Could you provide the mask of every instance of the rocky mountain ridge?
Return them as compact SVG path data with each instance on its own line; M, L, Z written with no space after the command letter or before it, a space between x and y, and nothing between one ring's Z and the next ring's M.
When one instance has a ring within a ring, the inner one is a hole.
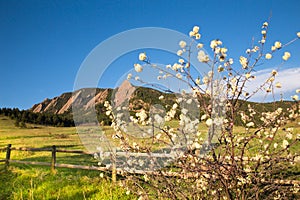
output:
M34 105L30 110L35 113L45 113L62 114L66 113L71 112L73 103L80 104L81 104L84 110L86 110L100 103L104 103L108 98L108 94L113 89L108 89L88 88L84 88L86 89L81 89L74 92L63 93L62 95L55 97L52 99L46 99L40 103ZM96 95L91 95L94 93Z
M105 88L106 89L96 88L85 88L72 92L63 93L62 95L55 97L51 99L46 99L40 103L35 104L30 110L35 113L44 113L61 114L70 113L72 110L72 106L75 106L76 108L80 108L80 110L86 111L98 105L110 100L112 95L114 96L114 102L117 106L123 103L126 99L128 100L135 96L134 93L138 87L133 86L130 82L126 80L119 87L115 89Z

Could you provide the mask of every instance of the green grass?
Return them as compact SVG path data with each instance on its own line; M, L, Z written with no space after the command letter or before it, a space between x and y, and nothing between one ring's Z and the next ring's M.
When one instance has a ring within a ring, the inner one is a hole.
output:
M127 195L125 189L111 182L110 178L111 174L105 173L103 178L100 177L101 172L97 171L82 170L62 168L56 168L56 174L52 174L49 166L37 166L16 164L12 163L7 171L4 168L4 163L0 163L0 200L9 199L13 199L17 200L22 199L84 199L135 199L134 195ZM48 147L55 145L62 149L70 149L85 150L81 143L75 128L51 127L27 124L27 128L19 128L14 126L14 121L6 117L0 116L0 148L5 147L10 143L14 147L32 147L39 148ZM97 161L92 158L92 156L66 153L57 153L57 163L88 165L97 165ZM51 152L12 151L11 159L31 161L50 162L51 158ZM0 159L5 159L5 152L0 152Z
M49 166L37 166L16 164L12 164L7 172L4 169L4 163L0 163L0 200L3 199L135 199L137 196L130 195L126 195L126 190L118 185L111 182L110 175L105 173L104 178L99 177L101 172L94 171L58 168L56 174L51 174ZM37 148L50 147L55 144L59 149L68 149L85 150L74 127L67 128L61 127L52 127L28 124L26 128L19 128L14 126L14 121L6 117L0 116L0 148L5 147L10 143L14 147L33 147ZM57 153L57 163L88 165L97 165L97 161L88 155ZM11 159L31 161L50 162L51 158L51 152L42 152L12 151ZM255 155L262 147L258 140L252 143L251 151L247 152L249 156ZM299 174L300 166L298 164L291 169L290 178L299 179ZM245 136L245 127L234 126L234 134L237 136ZM294 135L300 132L299 118L296 122L289 123L286 127L294 127ZM199 128L202 136L206 135L207 129L205 123L200 123ZM103 129L109 139L113 133L112 128L105 126ZM278 133L279 137L277 141L279 145L282 140L286 135L281 129ZM171 127L178 127L178 120L165 123ZM300 147L299 142L295 147L291 148L291 152L297 152ZM0 152L0 159L5 159L5 152ZM256 129L250 129L252 132ZM87 127L87 130L91 128Z
M72 200L91 199L134 199L134 196L130 195L126 195L126 191L122 188L112 183L109 179L100 177L99 172L82 170L59 169L55 175L51 174L49 170L44 167L33 167L24 165L26 166L16 166L10 167L10 171L0 170L0 192L1 194L0 199L13 199L17 200L24 199L68 199Z
M19 128L14 126L14 121L6 117L0 117L0 148L5 146L9 143L13 144L14 147L26 146L27 147L42 147L55 145L65 147L76 149L83 149L76 131L75 127L70 128L68 127L52 127L36 125L27 124L27 128Z

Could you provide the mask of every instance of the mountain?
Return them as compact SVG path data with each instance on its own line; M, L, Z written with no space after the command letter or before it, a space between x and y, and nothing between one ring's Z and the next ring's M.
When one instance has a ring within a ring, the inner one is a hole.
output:
M50 99L46 99L42 102L34 105L29 111L37 114L52 115L57 116L62 115L67 119L75 119L76 124L92 124L102 122L105 124L110 124L110 119L105 115L106 109L103 102L108 101L116 107L120 106L124 106L128 107L131 114L142 109L149 110L151 105L160 105L168 110L167 105L171 105L176 102L176 94L162 92L151 88L133 86L129 81L125 80L118 88L114 89L86 88L71 92L64 93L57 97ZM238 99L236 107L240 107L240 111L249 112L248 104L257 111L257 115L255 118L258 122L262 112L275 111L278 107L282 107L285 112L287 108L297 103L294 102L286 101L281 101L270 103L266 103L246 102ZM242 124L239 114L235 119L235 123ZM162 101L158 99L162 94L164 98Z
M83 124L84 123L96 123L91 120L96 118L93 116L88 116L92 113L95 113L93 109L96 109L99 121L104 121L108 123L108 119L105 114L106 111L104 106L104 102L108 101L116 107L123 105L124 106L128 106L131 111L137 111L143 108L146 109L150 108L150 105L158 104L171 104L175 102L175 94L167 94L157 90L149 88L143 87L137 87L132 85L129 81L125 80L118 88L114 89L106 88L107 89L93 88L85 88L72 92L63 93L62 95L55 97L51 99L46 99L40 103L35 104L29 111L35 113L51 114L60 115L58 114L82 116L82 120L75 120L78 121L84 120ZM165 98L163 103L158 98L163 94Z
M81 89L76 91L72 93L70 92L64 93L61 95L52 99L46 99L42 102L34 105L30 110L31 111L35 113L45 113L62 114L71 112L73 103L81 104L86 110L90 108L96 104L102 103L107 100L108 95L112 90L113 89L108 89L88 88L84 88L86 89Z
M115 106L119 106L123 104L128 100L129 102L129 106L131 109L138 110L143 107L147 107L154 103L160 103L158 98L162 95L166 96L169 101L175 102L175 96L171 94L165 94L162 92L154 89L141 87L137 87L132 85L129 81L125 80L118 88L114 89L106 88L107 89L93 88L86 88L82 89L72 92L63 93L62 95L49 99L48 98L41 102L34 105L29 110L35 113L44 113L61 114L70 113L72 110L72 106L77 109L79 109L82 111L87 111L90 109L102 104L106 101L112 101Z

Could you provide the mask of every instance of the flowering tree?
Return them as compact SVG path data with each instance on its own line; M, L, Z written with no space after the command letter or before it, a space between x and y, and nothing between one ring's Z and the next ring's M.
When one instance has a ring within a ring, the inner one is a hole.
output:
M276 102L265 104L257 104L249 102L250 98L262 91L271 96L276 89L283 86L275 80L279 72L276 68L271 71L267 80L259 84L255 90L247 92L247 86L255 83L255 68L270 59L276 54L283 51L284 47L293 43L300 38L300 31L296 38L285 44L276 41L269 50L265 47L268 30L268 23L264 22L261 31L261 39L249 49L236 62L227 55L228 50L220 39L210 41L211 57L204 49L204 44L200 43L201 36L198 26L193 27L189 34L191 41L179 41L178 61L164 66L153 63L145 53L139 53L139 63L134 64L135 73L128 74L127 79L143 83L147 82L138 76L147 68L157 71L157 80L164 80L171 79L181 82L184 86L185 90L175 91L171 88L159 89L165 92L158 97L159 105L148 106L138 110L130 110L129 100L118 103L114 101L105 103L106 113L110 118L115 132L113 136L114 140L125 153L121 174L127 177L122 183L130 191L139 195L140 199L157 198L190 199L287 199L299 197L299 167L300 156L298 151L300 134L293 130L291 123L298 127L300 107L297 95L292 96L292 101L287 102ZM191 68L197 68L196 64L192 62L193 55L197 57L198 63L207 68L207 73L199 73ZM288 52L283 52L281 67L292 55ZM175 102L170 103L172 98Z

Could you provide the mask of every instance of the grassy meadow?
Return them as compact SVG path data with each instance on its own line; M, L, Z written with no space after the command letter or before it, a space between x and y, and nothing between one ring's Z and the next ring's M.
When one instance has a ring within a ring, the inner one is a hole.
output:
M0 163L0 200L9 199L13 199L17 200L24 199L68 199L73 200L80 199L136 199L130 194L126 194L126 190L117 185L112 183L110 179L110 174L102 173L98 171L81 170L77 169L57 168L57 174L52 174L48 166L38 166L18 164L12 163L8 171L4 170L4 163ZM5 147L10 143L14 147L48 147L55 145L61 149L69 149L84 150L77 133L74 127L70 128L56 127L50 127L27 124L27 128L19 128L14 126L14 121L6 117L0 116L0 148ZM11 155L11 159L31 161L51 162L51 152L12 151ZM98 164L91 156L87 155L70 154L62 153L57 153L57 163L92 165ZM0 152L0 159L5 159L5 152Z
M4 168L4 163L0 163L0 200L9 199L73 199L136 199L137 197L127 193L125 189L111 182L110 174L97 171L81 170L77 169L57 168L56 174L52 174L49 166L37 166L11 163L8 172ZM37 148L48 147L55 145L60 149L77 150L85 150L76 131L76 127L55 127L27 124L27 128L19 128L14 125L14 121L5 116L0 116L0 148L6 147L8 143L15 147L33 147ZM57 163L88 165L97 165L97 161L93 159L91 155L84 155L65 153L57 153ZM18 151L12 150L11 159L27 161L51 162L51 152L40 152ZM300 168L299 163L291 169L291 178L299 180ZM251 152L246 156L254 156L261 146L258 140L251 148ZM286 127L293 127L295 134L300 132L299 120L288 124ZM235 127L235 134L243 136L247 132L243 127ZM102 127L108 136L112 136L113 130L109 127ZM281 129L279 132L278 144L285 137L285 133ZM207 127L202 122L199 126L199 130L205 134ZM173 121L168 124L172 127L178 126L178 121ZM296 152L300 149L299 144L290 150ZM5 150L0 153L0 160L5 158Z

